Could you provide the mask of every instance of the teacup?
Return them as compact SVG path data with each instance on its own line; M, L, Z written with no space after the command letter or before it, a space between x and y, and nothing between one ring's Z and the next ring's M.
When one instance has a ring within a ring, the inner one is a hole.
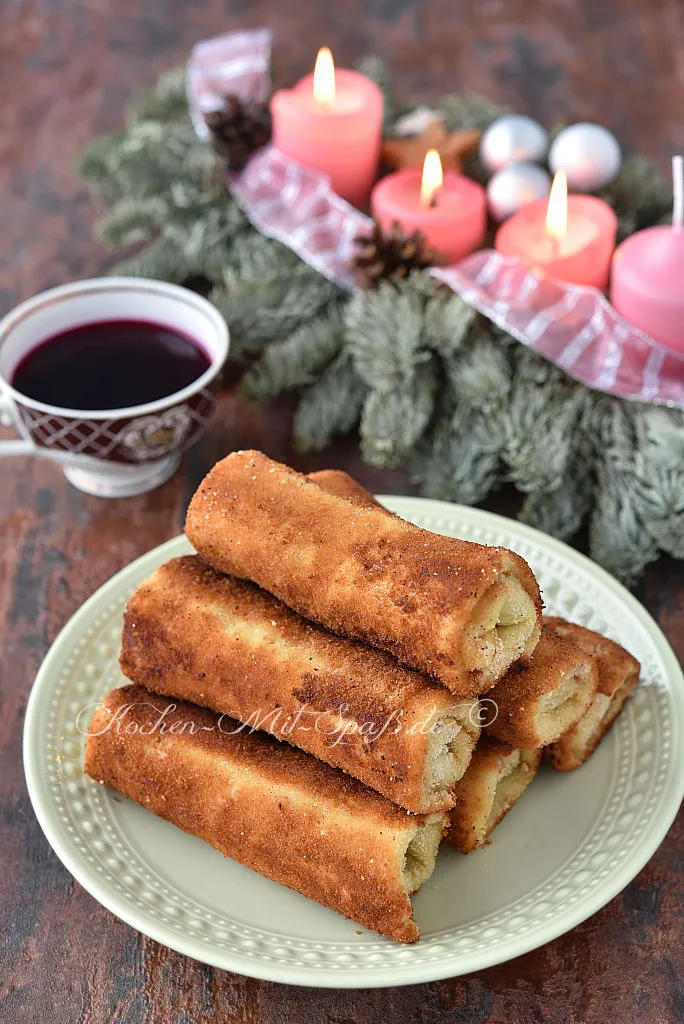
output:
M229 341L227 325L218 310L204 298L178 285L148 279L113 277L78 282L48 290L19 305L0 322L0 412L5 425L13 424L22 439L0 442L0 456L29 454L49 458L60 463L68 480L82 491L104 497L126 497L154 489L175 473L182 452L200 436L214 412L216 378L227 356ZM76 327L111 320L147 321L185 335L202 348L209 360L209 367L187 387L144 405L93 411L47 404L24 395L12 385L13 376L22 360L46 339Z

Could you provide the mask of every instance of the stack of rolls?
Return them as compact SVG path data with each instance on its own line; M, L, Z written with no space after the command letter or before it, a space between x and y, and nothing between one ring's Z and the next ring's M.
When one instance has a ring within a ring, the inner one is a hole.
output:
M344 472L326 471L304 476L254 451L232 453L211 470L190 502L185 531L197 554L168 561L137 589L125 610L120 665L132 684L112 692L100 708L86 746L86 772L253 869L397 941L410 942L420 937L409 898L432 873L441 839L465 853L482 845L532 780L542 760L565 772L590 755L636 684L639 666L627 653L617 668L617 645L556 619L543 622L540 591L530 566L515 552L432 534L388 512ZM134 726L119 731L102 725L123 718ZM482 716L483 703L497 708L496 716Z

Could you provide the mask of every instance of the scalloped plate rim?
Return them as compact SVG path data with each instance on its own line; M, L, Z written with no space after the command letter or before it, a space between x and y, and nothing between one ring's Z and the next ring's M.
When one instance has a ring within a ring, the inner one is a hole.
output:
M369 968L368 973L357 970L284 966L212 947L210 941L183 936L157 919L147 916L118 894L84 864L78 851L64 839L52 819L54 807L39 770L41 713L54 681L52 666L102 601L105 592L115 593L119 584L147 565L192 549L181 533L140 556L108 579L80 606L57 635L39 669L27 702L23 741L23 757L27 786L34 811L48 842L68 871L100 904L136 930L182 954L218 968L269 981L313 987L368 988L423 983L471 973L511 960L558 938L597 912L624 889L655 853L670 828L684 796L684 749L681 741L684 728L684 676L675 655L659 626L639 601L606 571L570 546L527 525L492 512L433 499L399 495L380 495L378 499L399 514L449 518L510 533L510 541L527 540L550 551L595 577L635 614L655 645L666 669L674 731L668 790L662 802L656 824L597 892L583 898L576 906L549 921L535 924L524 938L514 936L498 941L494 952L488 948L472 954L455 952L433 962Z

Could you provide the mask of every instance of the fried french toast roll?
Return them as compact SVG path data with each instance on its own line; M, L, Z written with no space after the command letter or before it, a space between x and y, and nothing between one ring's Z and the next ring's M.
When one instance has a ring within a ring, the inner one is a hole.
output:
M166 563L138 588L125 610L120 665L127 678L156 692L195 703L240 720L247 728L264 730L344 770L410 811L422 813L445 809L453 805L452 788L465 771L480 731L472 699L458 698L436 682L399 664L389 654L333 633L305 619L256 585L213 571L196 556L185 556Z
M91 720L85 755L86 773L178 827L206 841L227 856L377 932L404 943L420 938L409 898L431 874L447 816L440 814L422 816L410 815L349 776L265 734L237 732L237 723L202 708L154 695L137 685L111 691Z
M570 640L583 650L596 666L598 674L598 687L590 706L581 718L555 742L546 748L544 755L545 761L558 771L570 771L578 767L588 759L612 725L637 686L641 667L639 662L619 644L584 627L556 617L544 617L545 627Z
M390 511L384 508L367 489L344 471L332 469L324 469L308 474L308 479L322 487L330 493L349 500L362 507L380 509L387 515L394 515Z
M542 749L517 749L484 734L476 747L467 771L455 788L457 802L449 813L450 823L444 841L464 853L473 851L486 843L493 830L523 794L534 777L541 761Z
M435 677L458 696L476 696L491 687L517 658L531 654L539 637L542 602L536 580L525 560L508 549L481 545L432 533L374 507L362 508L259 452L245 451L229 455L212 469L193 496L186 519L186 534L203 559L217 570L254 581L303 615L337 632L386 650L408 666Z
M543 625L540 640L530 660L513 665L503 679L487 694L494 720L485 728L488 734L516 748L536 748L545 746L555 741L576 723L588 709L597 690L598 676L596 666L585 652L570 640L559 635L547 625Z

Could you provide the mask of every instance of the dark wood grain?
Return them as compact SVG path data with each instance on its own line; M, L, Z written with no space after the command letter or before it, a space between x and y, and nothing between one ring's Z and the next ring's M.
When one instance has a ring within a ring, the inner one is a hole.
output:
M0 1018L7 1021L70 1024L239 1021L257 1024L371 1024L382 1021L467 1024L591 1022L666 1024L684 1019L682 968L682 818L635 881L597 915L562 938L516 961L461 979L404 989L342 992L296 989L259 982L203 967L142 937L107 913L70 878L44 840L29 804L21 770L21 726L32 677L58 630L93 590L133 558L179 531L190 494L210 464L232 447L255 446L306 469L332 464L352 470L371 489L400 492L411 488L403 473L381 473L362 466L352 438L320 457L297 457L287 443L291 407L284 401L263 414L229 391L211 433L190 453L176 477L156 493L112 504L71 490L57 469L41 461L4 461L0 467L0 930L8 948L0 978ZM0 9L0 312L44 287L103 271L109 259L92 240L93 205L73 170L76 154L95 132L118 126L125 103L164 68L183 60L192 42L220 31L269 22L277 31L278 77L289 82L309 68L316 46L329 42L342 64L373 50L392 60L403 96L433 97L449 90L477 89L551 124L567 118L599 120L615 129L624 143L666 161L673 150L684 148L680 85L684 16L679 0L360 0L329 4L311 0L33 0L5 0ZM663 560L649 569L638 593L684 658L684 583L680 564Z

